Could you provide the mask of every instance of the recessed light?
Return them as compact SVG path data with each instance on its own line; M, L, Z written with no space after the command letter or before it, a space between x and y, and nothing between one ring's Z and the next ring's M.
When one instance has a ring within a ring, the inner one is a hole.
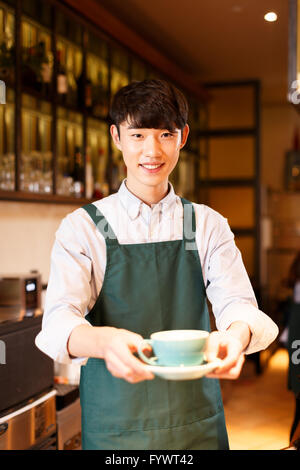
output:
M277 14L274 12L269 12L264 15L265 22L266 21L271 22L275 22L277 19Z

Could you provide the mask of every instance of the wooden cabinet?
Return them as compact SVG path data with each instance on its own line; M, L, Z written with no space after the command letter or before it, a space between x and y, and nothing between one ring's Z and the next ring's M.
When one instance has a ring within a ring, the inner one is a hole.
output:
M0 80L5 80L7 91L7 103L0 106L0 199L27 201L43 201L82 204L88 199L97 199L117 190L126 173L122 156L110 141L108 111L111 97L119 88L134 80L157 77L164 78L172 82L185 93L191 106L190 119L191 131L189 141L172 179L178 184L178 193L195 200L196 178L200 155L197 133L202 127L201 114L206 105L204 101L183 87L152 64L143 59L90 22L58 1L21 0L0 0ZM86 174L92 171L94 192L87 188Z

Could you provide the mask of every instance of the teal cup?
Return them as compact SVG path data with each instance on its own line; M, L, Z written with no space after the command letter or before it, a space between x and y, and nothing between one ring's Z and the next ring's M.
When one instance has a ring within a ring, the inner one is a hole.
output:
M138 351L139 357L148 364L153 365L178 367L183 366L193 366L202 364L206 358L204 353L207 339L209 335L209 332L201 330L169 330L153 333L150 337L150 339L144 339L139 346ZM151 346L155 356L150 358L146 357L143 351L147 345Z

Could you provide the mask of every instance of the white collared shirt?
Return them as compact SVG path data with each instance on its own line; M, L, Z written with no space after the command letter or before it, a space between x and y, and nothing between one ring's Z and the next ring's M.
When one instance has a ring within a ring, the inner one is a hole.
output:
M84 364L88 358L70 358L67 349L67 341L73 329L80 324L90 324L85 318L95 303L102 287L106 265L106 244L104 238L88 214L82 207L67 215L62 221L56 233L56 237L51 256L51 268L47 290L41 331L36 338L36 346L57 362L66 363L78 362ZM234 236L228 224L227 219L206 205L193 203L196 217L196 239L207 296L210 301L218 330L225 331L232 322L240 320L247 323L252 333L251 340L244 353L249 354L266 348L278 336L278 327L268 316L258 309L254 293L242 261L241 255L234 241ZM142 243L178 240L183 238L183 209L180 197L175 194L173 187L169 182L169 192L160 202L149 207L127 189L125 179L116 193L93 203L107 219L120 244Z

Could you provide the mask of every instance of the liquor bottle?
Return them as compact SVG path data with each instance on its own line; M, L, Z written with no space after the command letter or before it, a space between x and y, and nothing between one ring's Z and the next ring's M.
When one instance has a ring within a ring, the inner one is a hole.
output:
M22 63L22 84L25 86L38 91L40 86L38 82L38 75L36 65L36 49L33 45L27 48L24 48L23 52Z
M105 90L103 84L102 75L101 71L98 71L97 78L97 82L93 87L93 115L97 117L105 117L106 115L104 110L105 102Z
M86 76L85 91L85 105L88 110L92 109L92 84L91 80L87 77Z
M87 147L86 152L86 198L91 199L93 195L94 187L93 169L91 159L90 149L91 148Z
M23 70L22 83L34 89L39 92L49 92L47 85L51 80L51 71L49 65L48 58L46 54L46 47L44 41L40 41L36 44L31 46L23 51Z
M92 108L92 83L90 79L86 76L85 78L83 70L77 80L77 105L79 109L83 109L85 108L89 110L93 109Z
M73 179L73 192L76 198L77 197L83 197L84 186L83 183L83 172L82 157L79 145L75 147L74 163L73 174L72 173Z
M50 92L50 86L52 73L51 70L50 61L48 56L46 52L46 46L44 41L40 41L38 44L38 48L39 66L39 74L41 82L41 89L44 94L48 96Z
M14 61L15 53L15 47L12 45L9 49L5 41L0 44L0 79L4 81L7 84L5 85L12 84L14 80L15 63Z
M59 96L61 101L65 104L68 91L68 84L66 72L64 67L61 61L61 52L59 49L57 52L57 61L58 65L57 76L57 92Z
M84 105L84 78L83 69L82 71L77 80L76 79L77 85L77 106L79 109L83 109Z

